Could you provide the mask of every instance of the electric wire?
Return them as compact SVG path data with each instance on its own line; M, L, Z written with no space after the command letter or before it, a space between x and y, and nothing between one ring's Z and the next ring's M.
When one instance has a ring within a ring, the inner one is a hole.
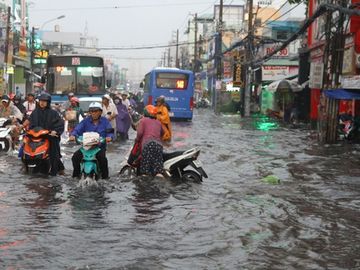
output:
M142 8L155 8L173 6L181 6L206 4L206 2L185 2L187 3L182 3L162 4L157 4L139 5L109 6L88 7L81 7L61 8L60 8L38 9L30 7L32 10L33 8L32 12L47 11L75 11L82 10L80 11L89 10L101 10L107 9L105 10L114 9L121 9Z

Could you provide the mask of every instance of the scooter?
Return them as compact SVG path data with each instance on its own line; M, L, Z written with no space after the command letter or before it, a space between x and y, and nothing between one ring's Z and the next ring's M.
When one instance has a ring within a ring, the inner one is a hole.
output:
M352 116L347 114L342 114L344 115L340 115L339 118L338 128L340 139L352 140L355 137L356 127Z
M23 139L23 148L22 161L24 164L27 172L32 174L39 172L46 175L49 173L51 167L50 163L49 154L50 143L48 138L49 134L49 130L46 130L41 127L35 127L35 128L27 131Z
M9 119L5 118L0 118L0 151L3 152L8 152L12 150L13 148L13 143L12 136L11 137L12 126L10 122L9 124Z
M198 159L200 152L200 147L195 147L185 151L178 151L170 153L163 153L164 169L164 175L171 179L180 179L184 181L190 181L198 183L202 182L203 177L206 178L208 177L206 173L202 167L202 163ZM139 175L138 164L137 162L135 165L128 163L128 158L130 154L131 150L130 150L121 164L121 169L119 173L121 175L129 178L133 178ZM189 169L190 166L193 169Z
M97 180L99 179L100 173L98 162L96 158L96 154L101 150L100 145L102 143L106 140L100 137L99 133L95 132L86 132L82 134L84 135L78 137L77 140L81 145L80 151L83 155L83 159L80 165L81 175L81 179L78 185L83 188L88 187L98 187L98 183Z

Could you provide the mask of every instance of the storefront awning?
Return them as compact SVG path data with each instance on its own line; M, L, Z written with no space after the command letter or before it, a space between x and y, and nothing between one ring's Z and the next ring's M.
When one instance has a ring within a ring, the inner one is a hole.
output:
M323 91L325 95L326 96L332 99L345 100L351 100L353 99L360 100L360 91L353 90L339 89L334 89L332 90L325 90Z

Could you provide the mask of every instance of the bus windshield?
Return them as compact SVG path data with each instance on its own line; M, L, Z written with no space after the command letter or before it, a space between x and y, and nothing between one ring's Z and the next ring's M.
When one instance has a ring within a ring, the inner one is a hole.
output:
M178 73L174 73L158 72L156 75L156 87L162 89L168 89L183 90L187 89L188 81L188 75L186 74Z
M81 57L68 57L60 56L57 58L53 55L49 62L48 60L47 73L47 87L50 94L57 95L65 95L70 92L73 92L77 95L90 95L103 94L105 90L105 77L103 63L99 58Z

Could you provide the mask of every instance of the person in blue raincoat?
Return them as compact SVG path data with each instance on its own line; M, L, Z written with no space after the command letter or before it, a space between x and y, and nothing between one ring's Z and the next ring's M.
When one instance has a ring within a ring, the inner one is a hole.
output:
M109 177L108 161L106 157L106 143L111 142L114 136L112 127L108 119L101 116L102 112L102 105L97 102L92 102L89 106L89 116L79 123L71 133L69 140L71 141L75 140L75 137L82 136L86 132L95 132L99 133L100 137L105 138L106 142L102 143L100 147L101 149L96 155L96 159L97 159L102 176L102 179L108 179ZM83 155L79 148L72 156L73 172L72 177L81 177L80 165L83 157Z

